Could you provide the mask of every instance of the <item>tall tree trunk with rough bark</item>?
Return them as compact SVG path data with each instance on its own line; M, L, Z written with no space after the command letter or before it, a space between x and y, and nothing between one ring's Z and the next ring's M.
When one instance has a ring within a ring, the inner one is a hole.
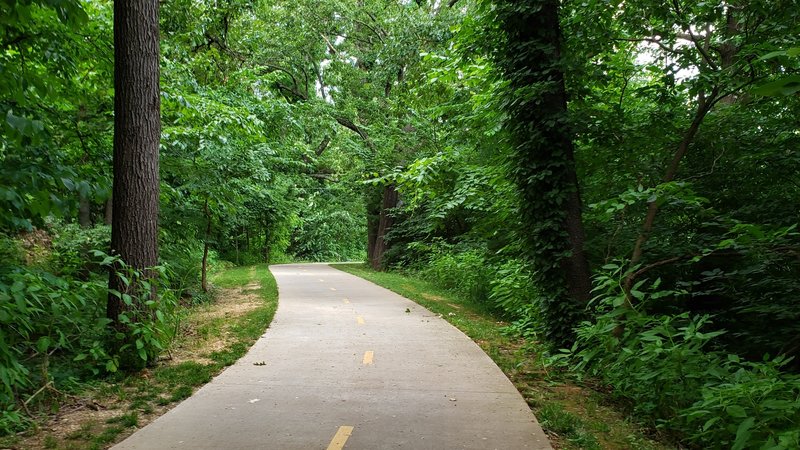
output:
M497 55L499 65L509 83L509 96L505 103L509 118L507 125L513 150L514 174L521 197L521 215L526 228L527 247L534 270L535 282L543 293L536 301L541 306L549 340L558 345L569 344L574 337L572 329L579 321L590 297L591 283L589 267L583 247L585 239L582 223L582 210L574 159L574 150L567 112L567 102L561 53L561 33L558 14L559 0L540 0L523 2L499 1L495 12L500 25L502 43Z
M113 219L113 204L112 197L109 197L104 205L104 215L103 222L107 225L111 226Z
M79 197L78 220L79 224L82 228L89 228L92 226L91 215L91 204L89 200L86 196L81 194Z
M159 0L116 0L114 4L114 36L115 74L113 175L112 252L131 268L149 276L146 269L158 263L159 145L160 137L159 40ZM124 331L125 327L119 320L120 313L137 308L137 303L142 300L135 295L142 292L135 284L127 285L112 269L109 284L111 290L135 296L131 307L116 295L110 294L107 303L107 315L116 329ZM131 320L137 319L134 310Z
M393 225L393 219L391 215L392 210L397 206L399 198L399 194L394 185L388 185L384 187L381 207L378 220L377 229L374 236L374 244L371 254L370 264L373 269L378 270L383 269L383 256L388 248L385 236L391 229Z

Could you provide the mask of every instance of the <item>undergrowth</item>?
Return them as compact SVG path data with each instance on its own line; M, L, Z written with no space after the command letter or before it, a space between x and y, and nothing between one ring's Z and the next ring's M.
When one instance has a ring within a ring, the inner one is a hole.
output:
M188 397L200 386L210 381L216 374L242 357L270 323L277 308L277 286L266 265L221 269L211 280L221 288L215 291L217 296L228 295L233 290L257 283L255 290L261 302L257 307L238 316L227 316L223 322L211 324L213 320L201 313L214 306L213 302L189 306L181 311L181 326L172 347L188 348L188 356L183 355L184 362L174 362L168 356L154 366L132 375L119 372L103 379L80 381L76 379L69 392L50 402L50 409L33 416L26 416L28 431L0 438L0 447L29 447L26 443L45 448L103 448L127 434L146 420L150 420L174 404ZM84 408L87 406L104 410L120 411L117 415L104 422L90 419L83 422L78 430L63 436L48 432L38 426L63 409ZM197 328L212 327L205 339L218 339L224 333L227 345L221 350L206 352L197 342Z

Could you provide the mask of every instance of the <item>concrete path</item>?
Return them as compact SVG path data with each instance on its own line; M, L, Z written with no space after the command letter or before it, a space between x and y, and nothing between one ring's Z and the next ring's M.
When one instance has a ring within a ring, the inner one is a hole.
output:
M279 308L271 327L243 358L175 408L115 447L119 449L331 449L435 449L550 449L550 444L521 396L490 358L464 334L419 305L362 279L321 264L272 265L280 289Z

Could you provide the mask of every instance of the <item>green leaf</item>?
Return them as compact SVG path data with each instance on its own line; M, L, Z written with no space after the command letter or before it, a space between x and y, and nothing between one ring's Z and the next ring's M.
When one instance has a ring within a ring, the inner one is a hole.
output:
M36 347L38 352L41 353L45 353L48 349L50 345L51 342L49 336L42 336L37 340Z
M752 417L747 417L739 426L737 430L735 440L731 450L741 450L745 448L748 444L752 433L750 431L754 424L756 420Z
M710 419L705 422L702 428L703 431L706 431L717 422L721 419L719 416L717 416Z
M742 418L746 417L748 415L747 414L744 408L738 405L731 405L726 408L726 410L727 414L733 417Z
M756 95L767 96L777 96L781 95L786 96L792 95L800 91L800 75L793 75L787 76L774 81L763 84L753 89L751 92Z

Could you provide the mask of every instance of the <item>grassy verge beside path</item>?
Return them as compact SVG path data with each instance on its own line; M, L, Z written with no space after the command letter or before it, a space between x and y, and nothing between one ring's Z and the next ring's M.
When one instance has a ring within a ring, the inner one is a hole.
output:
M636 426L630 423L607 403L603 395L587 387L576 385L560 374L549 372L539 359L541 351L540 346L503 332L503 328L509 324L495 318L485 305L463 299L428 282L397 273L372 271L363 265L349 264L332 264L333 267L368 280L412 300L446 319L476 342L498 365L522 394L548 434L554 447L558 449L624 449L663 450L671 447L651 440Z
M60 409L34 429L22 435L0 439L0 448L29 449L101 449L109 447L166 412L224 369L242 357L270 324L277 308L278 295L275 280L266 265L229 268L211 278L215 287L214 302L185 307L177 326L178 332L168 354L154 367L133 375L120 375L92 384L61 404Z

